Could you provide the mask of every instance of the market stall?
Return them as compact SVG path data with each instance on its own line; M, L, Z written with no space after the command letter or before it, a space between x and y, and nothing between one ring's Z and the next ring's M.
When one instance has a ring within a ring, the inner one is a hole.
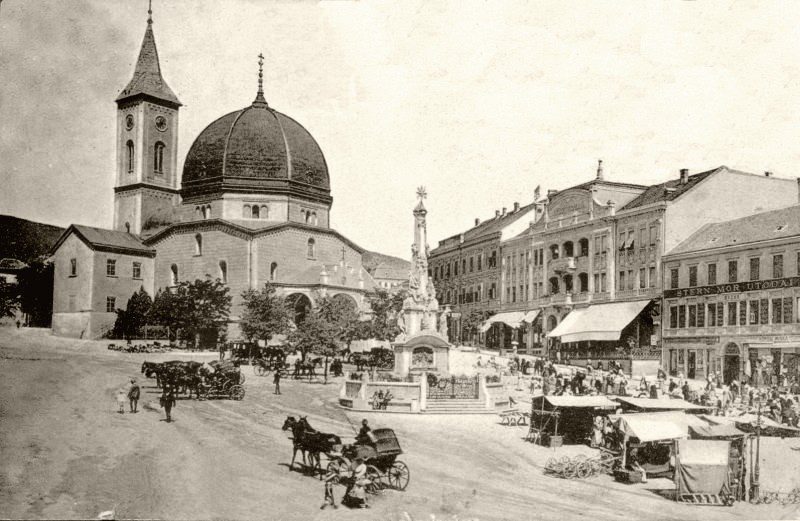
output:
M591 437L595 418L599 416L605 416L614 411L618 407L616 403L603 396L547 396L542 395L532 398L531 421L529 438L538 439L539 443L555 446L559 445L563 442L570 444L583 443Z

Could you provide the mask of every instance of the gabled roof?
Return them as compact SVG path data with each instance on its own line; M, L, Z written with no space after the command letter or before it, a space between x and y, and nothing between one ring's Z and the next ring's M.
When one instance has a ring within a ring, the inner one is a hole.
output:
M690 252L745 244L767 240L794 237L800 237L800 205L794 205L789 207L756 214L724 222L707 224L671 250L667 255L673 255Z
M177 97L164 80L161 73L157 50L152 29L152 20L148 20L148 24L145 33L132 79L115 100L118 102L137 95L144 95L167 101L179 107L181 104Z
M142 243L137 236L126 232L91 227L73 224L63 232L52 248L51 252L55 252L68 237L73 233L93 250L98 251L104 251L148 257L155 257L156 252Z
M530 213L535 207L535 201L516 210L502 215L496 216L473 227L464 232L464 242L501 232L507 226L517 221ZM432 250L434 253L441 249L450 247L451 245L446 243L454 239L459 238L460 234L445 238L440 243L440 245Z
M725 166L720 167L707 171L688 176L688 182L682 185L680 179L672 179L667 182L650 186L641 194L625 205L621 210L626 210L643 206L662 201L671 201L676 199L693 188L699 183L708 177L716 173L726 170L732 171Z

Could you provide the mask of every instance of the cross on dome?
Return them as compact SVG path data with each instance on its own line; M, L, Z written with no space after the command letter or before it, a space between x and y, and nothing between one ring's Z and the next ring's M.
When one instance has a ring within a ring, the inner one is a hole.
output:
M259 71L258 74L258 88L257 95L253 103L253 106L260 106L267 107L268 105L265 99L263 91L263 68L264 58L263 53L259 53L258 58Z

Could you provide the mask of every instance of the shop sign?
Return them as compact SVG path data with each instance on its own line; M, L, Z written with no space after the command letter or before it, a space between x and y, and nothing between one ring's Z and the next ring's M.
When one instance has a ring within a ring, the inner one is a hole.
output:
M663 290L664 298L716 295L754 291L800 287L800 276L786 278L736 283L722 284L718 285L675 289L667 289Z
M685 337L670 337L664 338L664 342L669 344L680 343L704 343L708 345L711 345L719 343L721 337L717 336L689 336Z
M769 342L773 343L790 342L796 342L800 341L800 336L792 335L755 335L751 336L743 336L738 338L745 339L750 341Z

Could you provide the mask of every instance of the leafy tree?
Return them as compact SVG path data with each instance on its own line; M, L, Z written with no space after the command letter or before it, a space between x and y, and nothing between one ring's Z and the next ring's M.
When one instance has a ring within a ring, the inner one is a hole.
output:
M464 336L471 339L478 334L480 328L493 313L487 311L475 310L471 310L464 318L462 322L462 337Z
M148 324L159 325L167 328L170 341L175 341L181 321L181 311L179 307L179 300L174 292L167 289L158 289L147 317Z
M116 309L117 317L112 333L113 338L124 338L128 340L135 337L141 337L143 328L146 324L153 302L148 293L141 287L139 291L135 292L128 300L125 310L120 309Z
M54 264L46 259L42 258L33 261L19 273L17 280L17 286L20 297L20 308L27 316L29 325L40 327L49 327L52 323Z
M245 304L245 308L241 318L240 326L243 333L250 341L263 340L267 343L273 336L287 333L290 327L292 313L284 297L277 295L274 286L267 282L261 291L247 290L242 294Z
M229 288L218 279L214 280L209 279L203 280L198 279L193 282L183 281L170 290L159 291L154 302L151 314L151 320L159 324L181 332L182 338L193 341L197 345L202 332L214 333L216 340L225 326L229 315L232 298L229 294Z
M19 307L19 300L18 288L14 285L6 282L4 278L0 278L0 318L7 317L14 317L16 311Z
M311 310L306 316L288 336L288 342L301 352L301 359L305 361L309 353L320 355L325 358L325 369L324 373L325 383L327 383L327 363L328 357L334 356L338 349L336 325L324 318L319 306Z
M371 328L371 332L370 336L379 340L394 340L400 332L397 322L397 318L403 306L403 302L408 295L407 291L403 290L393 293L389 293L384 289L378 288L370 303L372 311L372 318L370 322Z

